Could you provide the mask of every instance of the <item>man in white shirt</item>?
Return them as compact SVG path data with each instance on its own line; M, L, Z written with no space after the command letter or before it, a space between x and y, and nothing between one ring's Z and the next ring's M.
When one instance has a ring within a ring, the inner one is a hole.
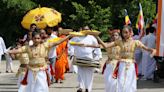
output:
M146 79L153 79L154 75L154 72L156 68L156 62L154 58L150 56L150 53L148 53L146 57L147 58L146 71L145 69L146 73L145 73L143 78ZM151 27L149 31L149 33L146 37L145 35L144 42L147 47L155 49L156 47L156 38L154 34L155 28L153 27ZM145 62L144 60L143 62Z
M68 53L70 57L69 61L70 65L70 72L77 73L78 71L78 69L76 65L72 65L74 64L72 63L74 58L74 49L75 51L74 47L75 46L73 46L68 43ZM74 41L74 38L73 38L69 40L69 42ZM76 40L76 39L75 38L75 40Z
M6 63L6 73L10 73L9 72L13 73L13 66L12 61L13 63L12 57L7 53L5 53ZM6 49L9 50L11 48Z
M93 80L94 68L92 67L88 67L78 66L78 78L79 86L80 86L78 90L76 91L78 92L82 92L83 89L85 89L85 92L91 92L92 88ZM100 55L101 51L100 48L84 47L78 46L74 46L74 53L76 60L81 60L89 62L99 61L102 56ZM82 43L83 44L98 46L98 44L97 40L94 36L90 35L86 35L88 36L76 37L75 36L73 41ZM90 30L88 29L82 29L85 30Z
M0 37L0 65L1 63L2 56L4 53L6 60L6 73L10 72L9 71L13 72L12 67L12 59L10 55L6 53L7 51L4 41L2 37Z
M0 66L1 64L2 55L6 52L6 47L4 41L2 37L0 37Z
M54 72L56 70L54 69L57 55L56 52L56 46L55 46L51 48L48 53L48 57L50 62L49 70ZM48 39L58 38L57 37L56 31L55 33L53 30L53 28L49 27L47 28L45 29L47 29L46 32L48 35ZM50 78L52 82L53 81L54 75L55 74L50 74ZM54 70L51 70L52 69ZM52 73L52 72L51 71L51 73Z

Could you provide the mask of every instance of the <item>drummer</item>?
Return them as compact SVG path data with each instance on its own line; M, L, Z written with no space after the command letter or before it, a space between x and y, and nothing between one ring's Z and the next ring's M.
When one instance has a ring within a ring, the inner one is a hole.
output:
M101 52L100 48L93 48L95 47L99 47L98 44L98 43L95 37L91 35L85 35L87 36L75 37L74 36L73 41L77 42L82 43L86 46L87 43L87 47L79 46L74 46L74 53L76 60L78 60L86 62L86 61L91 62L97 60L99 60L101 56L102 55L98 53L102 53ZM94 68L92 67L82 66L78 65L78 79L79 85L80 85L78 90L76 91L79 92L83 92L81 91L85 90L85 92L91 92L92 89L93 79ZM85 30L90 30L88 26L86 26L82 29Z

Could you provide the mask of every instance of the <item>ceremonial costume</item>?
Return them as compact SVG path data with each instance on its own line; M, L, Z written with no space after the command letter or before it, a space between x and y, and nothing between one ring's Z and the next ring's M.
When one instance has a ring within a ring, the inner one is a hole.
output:
M119 57L120 51L120 47L119 46L115 46L115 47L105 49L107 50L108 60L106 62L106 67L104 71L105 86L105 92L116 92L117 90L117 79L115 79L112 77L113 73L114 70L117 64L119 59L121 58Z
M27 68L29 61L29 57L27 53L20 53L22 54L18 54L15 56L19 59L20 65L20 66L16 75L17 78L18 76L18 83L17 81L18 87L18 92L24 92L25 90L26 85L25 87L25 85L21 85L21 83L25 76L26 71L27 73Z
M26 73L23 82L22 80L22 84L26 84L27 82L27 88L26 92L48 92L49 77L48 76L47 71L46 73L47 68L47 64L45 58L47 58L48 51L49 45L49 43L47 42L44 43L36 45L38 46L34 46L28 47L30 46L24 46L18 49L20 52L24 53L28 53L29 57L28 71Z
M120 57L121 59L119 64L117 65L116 70L118 70L118 74L117 75L115 70L114 75L115 73L118 77L118 92L135 92L137 88L136 86L137 84L137 73L136 73L137 71L134 59L135 50L137 47L141 48L145 47L144 46L141 42L137 40L132 40L134 39L130 38L126 41L119 40L114 42L114 43L116 46L120 46L121 50L120 53ZM116 77L115 74L114 77Z

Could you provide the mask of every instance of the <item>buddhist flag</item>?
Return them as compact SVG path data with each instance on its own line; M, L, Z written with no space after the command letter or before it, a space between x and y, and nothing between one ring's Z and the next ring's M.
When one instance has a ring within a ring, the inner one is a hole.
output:
M139 5L140 10L138 16L137 22L136 23L136 27L138 30L140 35L143 35L144 33L144 18L141 4L140 2Z
M152 27L153 26L155 28L157 28L157 17L158 19L157 15L159 14L156 14L156 16L154 20L153 21Z
M126 9L125 10L125 25L131 25L131 22Z
M158 0L158 10L157 25L157 29L156 38L156 42L157 56L164 56L164 0Z

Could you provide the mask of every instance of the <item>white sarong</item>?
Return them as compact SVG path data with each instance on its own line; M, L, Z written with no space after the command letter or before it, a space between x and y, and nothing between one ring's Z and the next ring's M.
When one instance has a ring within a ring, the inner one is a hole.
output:
M92 89L93 79L94 68L88 67L82 67L78 66L78 78L79 80L80 88L84 89L88 89L89 92L91 92Z
M18 92L27 92L25 91L26 89L26 85L21 85L22 80L24 79L24 75L22 74L21 73L18 77L18 84L17 82L18 88Z
M118 92L135 92L137 91L136 87L137 85L136 82L137 84L136 73L135 68L135 64L133 63L120 62L119 66L118 75Z
M112 77L113 73L115 67L111 64L107 64L104 72L105 86L105 92L116 92L117 90L117 79L115 79Z
M28 70L28 73L27 82L28 83L27 86L26 90L27 88L26 92L49 92L48 83L47 85L47 80L46 71L38 71L35 76L35 77L34 79L34 75L32 71L30 70Z

